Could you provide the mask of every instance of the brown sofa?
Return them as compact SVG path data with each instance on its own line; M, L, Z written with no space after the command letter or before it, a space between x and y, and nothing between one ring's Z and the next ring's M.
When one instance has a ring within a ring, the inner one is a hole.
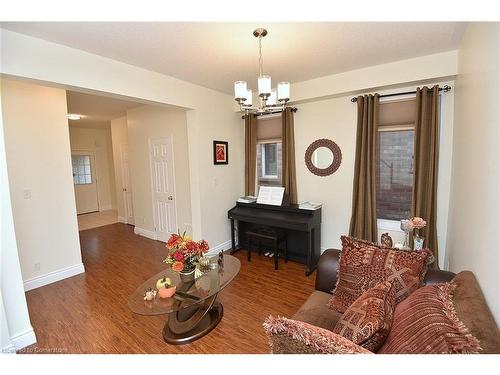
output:
M475 276L469 271L460 272L457 276L451 272L429 269L426 274L424 281L425 285L445 282L453 280L458 285L454 294L454 306L459 318L479 341L482 348L481 353L500 353L500 333L493 317L487 305ZM327 303L331 297L331 292L335 288L340 250L329 249L322 254L319 260L315 286L315 290L291 319L302 321L329 330L333 329L341 314L327 307ZM273 353L296 353L298 346L286 344L278 334L273 340Z

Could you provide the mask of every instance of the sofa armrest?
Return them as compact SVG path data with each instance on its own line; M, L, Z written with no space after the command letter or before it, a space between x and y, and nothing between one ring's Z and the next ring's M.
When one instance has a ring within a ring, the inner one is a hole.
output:
M328 293L332 292L336 285L339 262L339 258L340 250L334 249L326 249L320 257L317 267L317 272L315 285L315 289L321 291Z
M447 271L441 270L432 269L428 269L425 276L423 281L424 285L427 285L439 283L443 283L451 281L456 275L455 273Z

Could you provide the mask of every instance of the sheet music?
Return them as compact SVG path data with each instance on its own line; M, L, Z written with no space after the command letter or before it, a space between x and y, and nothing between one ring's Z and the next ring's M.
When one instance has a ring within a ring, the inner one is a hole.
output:
M258 198L257 199L257 203L262 204L281 206L283 198L285 188L281 187L261 186L259 190Z

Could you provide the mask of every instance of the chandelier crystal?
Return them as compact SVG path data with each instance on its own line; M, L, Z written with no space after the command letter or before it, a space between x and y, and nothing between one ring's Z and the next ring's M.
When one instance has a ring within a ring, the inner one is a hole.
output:
M234 84L234 96L239 105L241 110L247 113L265 113L282 111L286 108L286 104L290 98L290 82L279 82L276 89L272 88L271 80L270 76L262 73L263 60L262 55L262 38L268 34L267 30L263 28L259 28L253 31L253 35L258 38L259 48L259 63L258 67L259 73L257 82L259 102L258 107L253 107L253 93L251 89L248 89L246 81L236 81Z

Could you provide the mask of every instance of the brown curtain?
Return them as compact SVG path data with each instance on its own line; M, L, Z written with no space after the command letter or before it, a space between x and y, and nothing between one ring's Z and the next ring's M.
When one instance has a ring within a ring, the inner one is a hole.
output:
M246 114L245 117L245 195L250 195L255 196L256 174L256 156L257 134L257 117L253 114Z
M438 108L439 88L437 84L431 89L425 87L421 89L417 87L416 94L415 144L414 147L414 174L412 208L412 215L421 217L427 221L427 225L424 229L420 230L420 235L424 237L425 241L424 246L432 250L435 258L434 267L438 269L438 249L436 224L437 216L437 184L438 162L439 135Z
M282 171L283 185L285 188L285 200L292 204L297 204L297 192L296 177L295 154L294 129L294 114L291 108L287 108L282 114Z
M376 167L377 123L379 107L379 94L371 95L358 96L357 101L358 114L357 121L357 128L355 166L353 186L353 190L352 213L349 232L350 236L374 242L378 241L377 230L376 193Z

